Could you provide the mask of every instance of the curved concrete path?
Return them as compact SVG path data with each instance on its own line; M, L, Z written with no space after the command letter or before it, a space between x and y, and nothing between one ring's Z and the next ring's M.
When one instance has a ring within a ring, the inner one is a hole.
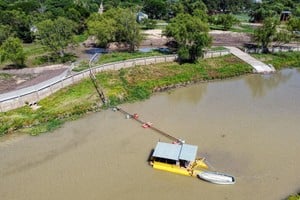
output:
M0 102L4 101L8 99L12 99L12 98L21 96L41 89L42 88L44 88L50 85L54 82L61 80L66 77L69 71L69 68L65 68L65 70L63 70L63 72L56 76L44 81L31 86L26 87L19 89L0 94Z
M229 46L225 46L225 48L229 49L231 53L245 62L251 65L254 69L256 73L270 73L275 72L275 69L272 67L254 58L248 54L235 47Z

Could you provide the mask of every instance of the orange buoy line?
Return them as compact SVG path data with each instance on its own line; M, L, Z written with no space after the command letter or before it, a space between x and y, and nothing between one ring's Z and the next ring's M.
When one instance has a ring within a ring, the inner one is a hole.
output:
M141 123L143 128L149 128L157 132L174 141L175 142L180 143L184 143L184 141L171 135L166 133L162 131L157 128L154 127L151 122L145 122L139 119L139 116L135 113L136 114L131 114L128 112L118 107L113 108L114 111L118 111L122 113L130 118L140 123L140 125Z

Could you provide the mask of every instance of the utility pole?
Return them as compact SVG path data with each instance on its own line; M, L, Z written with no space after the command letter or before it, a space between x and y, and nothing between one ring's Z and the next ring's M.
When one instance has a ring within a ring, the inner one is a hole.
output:
M107 99L105 97L103 90L101 86L97 80L93 72L92 71L92 64L94 61L99 55L98 53L95 53L92 57L89 62L89 68L90 74L89 74L93 84L101 100L104 105L107 104Z

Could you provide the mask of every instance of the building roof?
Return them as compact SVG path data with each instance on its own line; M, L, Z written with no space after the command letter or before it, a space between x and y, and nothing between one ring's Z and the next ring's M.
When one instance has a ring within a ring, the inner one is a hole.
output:
M179 157L180 160L193 161L195 160L197 152L198 147L193 145L185 144L183 144L181 150Z
M155 157L173 160L179 161L178 160L194 161L196 157L198 147L193 145L185 144L172 144L168 143L158 142L155 149L153 153L153 157Z

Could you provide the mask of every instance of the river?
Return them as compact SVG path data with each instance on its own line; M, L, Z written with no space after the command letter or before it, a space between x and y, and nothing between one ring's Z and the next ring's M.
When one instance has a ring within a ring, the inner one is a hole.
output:
M198 84L155 95L143 102L121 105L123 109L133 113L138 113L141 119L152 122L155 126L168 133L183 139L189 144L197 145L199 154L206 157L213 169L234 175L237 181L235 185L216 185L193 178L152 169L147 162L149 154L159 140L168 142L168 139L149 129L144 129L134 121L126 118L120 113L109 110L90 114L81 119L67 123L61 128L51 133L43 134L37 137L20 136L9 139L3 137L0 146L0 200L43 200L122 199L126 200L175 199L206 199L251 200L256 199L271 200L284 199L290 194L300 191L300 158L300 69L286 69L271 75L250 75L229 80Z

